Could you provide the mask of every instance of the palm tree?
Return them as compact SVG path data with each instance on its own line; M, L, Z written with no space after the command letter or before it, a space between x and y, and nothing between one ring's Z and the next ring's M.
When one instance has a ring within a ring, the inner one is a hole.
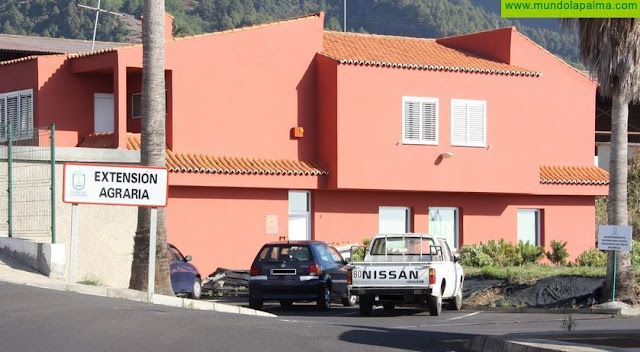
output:
M640 90L640 25L639 19L628 19L596 18L588 19L566 20L564 24L577 25L578 29L581 56L585 64L598 82L600 92L603 96L611 98L612 103L611 114L612 123L611 138L610 178L608 202L607 207L608 225L628 225L627 182L628 162L627 158L628 138L628 107L630 103L638 101ZM635 271L631 263L629 252L618 252L616 290L619 300L632 301L636 299L635 286ZM604 297L611 297L613 270L613 252L609 252L607 264L607 278L604 289Z
M143 63L142 86L142 117L141 140L141 165L148 166L165 166L166 137L165 132L165 86L164 65L165 61L164 36L164 0L145 0L143 11L145 15L143 23ZM130 288L138 290L146 290L148 283L148 265L150 218L150 208L139 207L137 228L134 240L134 246L133 259L131 271ZM156 254L155 291L159 294L174 295L171 284L169 266L167 258L167 245L166 216L165 210L161 208L158 212Z

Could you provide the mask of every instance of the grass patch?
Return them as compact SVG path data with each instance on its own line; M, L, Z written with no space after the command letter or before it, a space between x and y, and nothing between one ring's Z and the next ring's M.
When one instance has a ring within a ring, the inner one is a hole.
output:
M521 266L511 266L503 267L487 266L482 268L472 267L464 267L465 276L483 276L489 279L509 279L513 281L529 281L554 276L565 275L591 277L605 277L605 268L600 268L580 266L567 267L565 266L557 266L534 264L529 264Z

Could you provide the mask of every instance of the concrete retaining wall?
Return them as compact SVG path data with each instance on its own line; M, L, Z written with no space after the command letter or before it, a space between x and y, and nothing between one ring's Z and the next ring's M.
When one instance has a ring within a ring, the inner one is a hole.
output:
M76 281L92 281L96 284L119 288L128 287L132 260L133 240L137 223L137 207L92 205L78 205L78 255L76 269ZM62 268L49 268L50 272L59 272L62 279L69 279L71 218L72 204L62 203L63 162L78 162L132 165L139 164L139 151L81 148L56 148L56 230L57 244L53 246L55 253L61 253ZM34 266L38 259L39 248L51 246L49 236L32 235L31 240L17 240L12 246L11 255L44 274L49 275L48 271ZM6 165L0 152L0 174L6 171ZM39 161L48 162L45 160L27 160L23 158L14 158L14 163ZM0 232L0 240L16 240L7 238L5 233ZM30 249L32 245L37 249ZM43 249L43 254L48 251Z
M12 238L4 238L0 237L0 251L8 254L41 273L52 278L61 279L65 278L65 248L64 244L55 244L34 242L29 240Z

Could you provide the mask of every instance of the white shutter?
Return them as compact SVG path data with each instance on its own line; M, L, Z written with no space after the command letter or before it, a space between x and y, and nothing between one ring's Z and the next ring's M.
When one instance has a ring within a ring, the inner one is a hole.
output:
M473 146L480 146L482 147L486 145L486 123L485 102L468 102L468 145Z
M420 101L410 101L408 100L404 102L403 129L403 140L408 141L420 141Z
M20 95L20 103L19 126L19 135L20 138L33 138L33 100L31 92L22 92Z
M452 106L451 121L452 129L451 133L452 139L452 145L463 146L471 146L482 147L486 146L486 102L477 100L462 100L452 99Z
M19 106L18 101L18 94L8 95L6 99L7 110L6 114L7 118L7 126L11 125L12 135L16 135L18 124L18 110Z
M451 109L452 113L451 126L452 145L467 145L467 108L466 104L458 101L452 100L452 105Z
M438 144L438 100L435 98L413 97L403 97L403 125L402 127L403 133L402 137L403 143L412 144Z
M422 104L421 139L426 142L437 143L437 106L436 102L430 101L423 101Z

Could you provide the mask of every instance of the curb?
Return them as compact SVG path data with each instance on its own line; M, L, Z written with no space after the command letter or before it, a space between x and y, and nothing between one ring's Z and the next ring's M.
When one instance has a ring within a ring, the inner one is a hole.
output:
M475 306L467 306L463 306L463 310L474 311L500 312L507 313L537 313L560 314L604 314L627 317L638 316L640 315L640 308L596 308L598 307L590 308L542 308L520 307L497 307Z
M96 296L124 299L135 301L181 308L195 309L209 311L266 317L278 317L273 314L248 308L214 302L205 301L155 294L150 303L147 299L147 293L140 291L129 289L123 289L77 284L59 283L55 282L47 283L28 283L12 280L8 280L0 278L1 281L17 284L21 284L29 286L60 291L65 291Z
M466 351L475 352L513 352L511 351L524 352L572 351L581 352L589 352L612 351L605 346L597 346L578 344L565 343L558 341L543 339L517 340L510 340L495 336L477 336L465 345Z

